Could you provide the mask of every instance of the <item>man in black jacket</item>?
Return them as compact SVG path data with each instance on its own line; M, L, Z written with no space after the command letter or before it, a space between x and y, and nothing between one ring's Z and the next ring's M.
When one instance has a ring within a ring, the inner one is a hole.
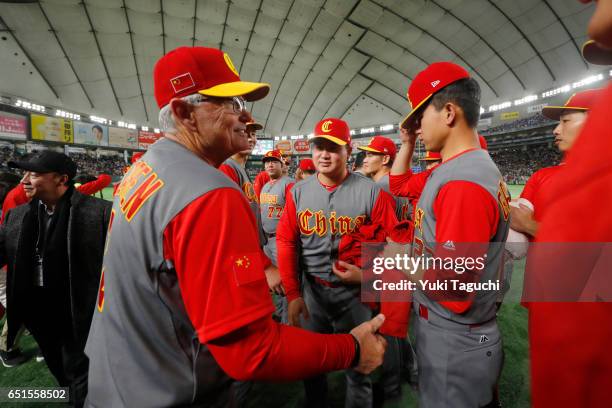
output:
M106 234L111 211L111 204L102 200L83 195L74 189L72 181L76 173L76 164L66 155L51 151L41 151L25 161L7 163L11 166L26 171L21 182L30 202L17 207L8 212L0 229L0 266L6 264L8 268L7 283L7 306L9 325L8 345L12 345L15 335L15 329L24 324L32 334L38 343L50 370L61 386L69 386L71 402L76 406L82 406L87 392L88 359L84 353L84 349L97 296Z

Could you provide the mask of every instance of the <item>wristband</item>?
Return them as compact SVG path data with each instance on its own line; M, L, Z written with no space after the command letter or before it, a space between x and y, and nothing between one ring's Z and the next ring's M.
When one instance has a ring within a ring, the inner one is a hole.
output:
M360 346L359 342L355 336L351 334L352 338L353 337L355 349L355 354L350 366L352 368L356 367L359 365L360 359Z

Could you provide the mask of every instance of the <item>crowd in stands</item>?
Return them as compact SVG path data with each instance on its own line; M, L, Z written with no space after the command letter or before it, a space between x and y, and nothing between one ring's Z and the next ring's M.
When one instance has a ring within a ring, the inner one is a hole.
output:
M117 176L119 177L123 175L123 169L127 166L122 156L101 156L97 158L83 153L73 153L68 154L75 161L78 166L78 173L92 175L107 174L113 177ZM13 160L20 160L25 154L9 147L2 147L0 150L0 170L14 172L13 169L8 168L7 163Z
M549 125L556 123L545 117L539 113L538 114L524 118L518 119L514 121L489 128L480 132L485 135L489 135L495 133L506 132Z
M497 165L507 184L524 184L534 172L542 168L559 164L561 158L561 154L555 147L548 144L543 145L519 146L506 147L489 153Z
M83 153L69 153L70 156L75 162L78 165L79 173L82 173L96 175L102 173L114 176L123 176L123 169L127 166L122 156L100 156L96 158Z

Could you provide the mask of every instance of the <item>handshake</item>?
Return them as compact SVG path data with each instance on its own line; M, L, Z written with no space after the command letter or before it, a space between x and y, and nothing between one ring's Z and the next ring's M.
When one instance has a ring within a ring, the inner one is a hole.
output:
M379 313L376 317L359 325L351 330L350 334L355 338L359 345L359 355L357 358L357 363L353 368L357 371L363 374L369 374L382 364L387 343L383 336L377 333L379 329L383 324L385 320L385 316ZM303 298L299 297L289 302L288 312L290 325L300 327L300 316L305 319L309 319L309 313Z

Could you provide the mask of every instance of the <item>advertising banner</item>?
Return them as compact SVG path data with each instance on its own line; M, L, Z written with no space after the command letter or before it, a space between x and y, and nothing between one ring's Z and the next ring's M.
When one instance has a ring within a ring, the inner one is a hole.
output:
M31 120L32 140L41 140L54 142L73 143L73 124L72 120L35 114L31 114Z
M132 129L109 127L109 146L115 147L134 148L138 148L138 131Z
M74 142L77 144L84 144L98 146L108 146L109 142L108 127L103 125L80 122L74 122Z
M0 136L9 138L14 139L18 139L25 140L27 136L27 117L7 112L0 112Z
M162 135L161 133L150 132L148 131L142 131L142 129L139 133L138 140L138 145L140 149L148 149L149 146L157 141Z

